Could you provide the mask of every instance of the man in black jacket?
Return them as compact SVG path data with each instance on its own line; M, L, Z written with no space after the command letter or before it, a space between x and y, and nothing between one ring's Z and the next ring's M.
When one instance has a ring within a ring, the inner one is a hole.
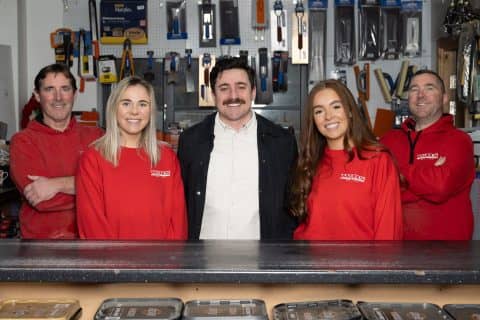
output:
M255 72L241 58L223 58L218 60L210 75L210 82L216 105L218 111L208 116L201 122L183 132L179 140L178 151L185 191L189 224L189 239L291 239L297 221L288 214L286 201L288 193L290 171L297 157L297 145L293 134L254 112L251 107L256 95Z

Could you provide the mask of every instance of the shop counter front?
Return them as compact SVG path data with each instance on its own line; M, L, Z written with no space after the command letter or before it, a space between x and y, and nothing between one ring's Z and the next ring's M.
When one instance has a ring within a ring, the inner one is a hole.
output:
M102 301L109 298L130 297L176 297L184 301L200 299L263 299L270 313L274 305L284 302L345 299L354 301L399 302L428 302L443 305L449 303L480 303L480 241L430 242L276 242L242 241L153 242L95 241L43 241L1 240L0 245L0 300L26 298L77 298L83 308L83 319L91 319Z

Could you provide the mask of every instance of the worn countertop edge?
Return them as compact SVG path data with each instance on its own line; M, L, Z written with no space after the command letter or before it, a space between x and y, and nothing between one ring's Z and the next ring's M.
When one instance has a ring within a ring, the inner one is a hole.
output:
M414 270L328 270L290 271L268 270L257 271L221 270L186 270L146 269L73 269L51 268L34 269L0 268L0 281L11 282L71 282L94 283L128 282L135 283L264 283L307 283L342 284L480 284L480 271L446 270L430 270L426 271Z

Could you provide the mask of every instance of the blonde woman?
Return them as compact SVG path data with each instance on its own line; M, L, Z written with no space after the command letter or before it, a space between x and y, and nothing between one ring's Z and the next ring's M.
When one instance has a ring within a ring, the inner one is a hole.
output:
M149 83L138 77L130 77L122 80L112 92L107 102L106 120L107 124L105 135L94 142L81 158L76 178L77 200L77 221L80 237L84 239L116 239L131 240L135 239L162 240L182 240L187 238L186 213L183 188L179 164L175 153L167 146L158 144L156 138L155 115L156 105L153 87Z

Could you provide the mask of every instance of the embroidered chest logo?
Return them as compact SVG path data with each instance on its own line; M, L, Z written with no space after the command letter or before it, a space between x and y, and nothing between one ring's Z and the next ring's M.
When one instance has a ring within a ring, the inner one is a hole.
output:
M421 153L423 154L419 154L416 156L416 160L435 160L439 158L439 154L437 153Z
M170 170L165 171L157 170L153 170L152 168L151 172L151 176L154 177L163 178L172 176Z
M340 180L351 181L360 183L364 183L366 179L365 176L357 175L359 174L349 173L341 173L340 176Z

